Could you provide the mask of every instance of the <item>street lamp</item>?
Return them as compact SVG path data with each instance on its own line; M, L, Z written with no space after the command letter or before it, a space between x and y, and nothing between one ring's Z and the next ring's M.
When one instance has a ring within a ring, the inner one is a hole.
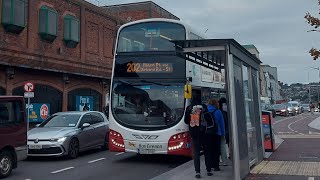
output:
M318 70L319 74L319 82L318 83L320 83L320 68L318 67L310 67L313 69ZM319 87L317 87L318 93L317 103L319 103ZM318 84L318 85L319 85L320 84Z

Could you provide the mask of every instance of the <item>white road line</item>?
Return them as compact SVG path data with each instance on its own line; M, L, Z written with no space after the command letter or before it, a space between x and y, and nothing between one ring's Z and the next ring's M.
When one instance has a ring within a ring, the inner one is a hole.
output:
M68 167L66 168L52 172L50 173L53 174L54 174L62 172L68 170L75 168L73 167Z
M308 177L308 180L314 180L314 177Z
M318 159L318 157L301 157L301 156L298 158L307 159Z
M125 153L123 152L119 152L121 153L114 154L117 156Z
M302 118L291 123L287 126L289 130L294 131L292 132L297 132L297 133L299 132L294 130L291 128L291 124L292 126L293 124L298 122L307 118L308 117L303 117L305 118Z
M99 159L94 160L87 162L90 164L98 161L105 160L105 158L101 158Z
M300 117L301 115L302 114L295 116L287 117L283 119L277 121L276 120L274 124L277 124L284 121L292 119L296 117Z

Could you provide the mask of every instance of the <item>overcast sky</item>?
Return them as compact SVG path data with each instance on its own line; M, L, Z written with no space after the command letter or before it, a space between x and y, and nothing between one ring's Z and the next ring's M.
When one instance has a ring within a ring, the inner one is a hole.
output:
M297 82L306 83L308 82L308 72L310 77L309 82L319 81L319 74L317 70L312 70L311 67L320 67L320 59L317 61L313 61L308 52L312 47L316 47L320 48L320 33L312 32L306 32L312 28L305 22L304 15L308 11L314 15L318 15L318 9L317 0L196 0L154 0L154 2L180 18L184 22L193 27L200 32L204 32L208 29L206 35L211 38L233 38L241 44L254 44L260 52L260 58L262 62L278 68L278 79L289 84ZM137 0L87 0L97 5L97 1L106 5L136 2Z

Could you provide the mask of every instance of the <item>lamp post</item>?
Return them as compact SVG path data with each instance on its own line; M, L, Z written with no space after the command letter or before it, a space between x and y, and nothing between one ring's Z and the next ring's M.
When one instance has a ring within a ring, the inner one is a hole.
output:
M318 83L320 83L320 68L319 67L311 67L312 69L318 70L319 73L319 80ZM317 86L317 92L318 92L317 103L319 103L319 86ZM318 84L319 85L319 84Z

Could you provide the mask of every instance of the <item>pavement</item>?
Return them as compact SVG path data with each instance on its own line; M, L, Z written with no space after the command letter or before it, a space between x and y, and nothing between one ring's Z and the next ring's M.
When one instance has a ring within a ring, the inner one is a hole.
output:
M196 179L195 176L195 172L194 167L193 160L190 161L163 174L154 178L150 179L153 180L192 180ZM202 179L206 180L210 179L219 180L229 180L233 179L232 174L232 169L231 162L229 162L229 166L220 166L221 170L222 171L217 172L213 171L213 176L207 176L205 167L204 156L201 156L201 173Z
M310 126L308 127L315 129L320 130L320 117L317 118L307 125Z

